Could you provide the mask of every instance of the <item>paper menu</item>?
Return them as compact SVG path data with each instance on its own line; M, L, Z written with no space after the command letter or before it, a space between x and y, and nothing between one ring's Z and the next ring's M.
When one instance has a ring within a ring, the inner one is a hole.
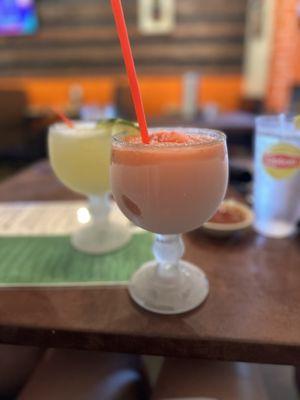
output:
M83 201L60 201L52 202L24 202L0 203L0 236L14 236L59 235L67 235L78 229L90 221L90 215L87 207L87 203ZM129 221L125 218L114 203L111 210L110 218L123 224L127 224L131 225Z

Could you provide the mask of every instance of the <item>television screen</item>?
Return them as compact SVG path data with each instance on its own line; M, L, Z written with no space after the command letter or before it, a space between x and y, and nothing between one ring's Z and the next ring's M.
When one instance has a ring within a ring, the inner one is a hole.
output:
M36 10L34 0L0 0L0 35L9 35L7 36L20 35L33 34L37 29L38 24Z

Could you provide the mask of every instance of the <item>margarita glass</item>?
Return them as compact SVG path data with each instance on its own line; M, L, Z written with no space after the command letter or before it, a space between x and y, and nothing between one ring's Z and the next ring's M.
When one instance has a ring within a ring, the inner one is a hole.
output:
M161 128L150 130L150 144L143 144L138 136L131 136L125 133L112 137L111 184L114 198L122 212L135 224L155 234L153 249L155 260L146 263L134 274L129 284L130 295L140 306L151 311L164 314L177 314L193 309L204 301L209 291L209 283L203 271L197 266L182 260L184 246L181 234L198 228L214 214L225 195L228 179L228 162L226 138L222 132L212 130L192 128Z
M84 252L95 254L100 254L120 248L130 240L131 235L128 228L121 224L112 221L109 217L110 211L109 186L109 169L111 145L111 134L109 130L94 123L84 122L74 122L74 127L70 127L63 123L57 123L51 126L49 130L48 141L48 148L50 163L57 177L69 188L76 192L86 195L89 200L89 209L91 217L91 222L86 226L74 233L71 237L71 243L77 249Z

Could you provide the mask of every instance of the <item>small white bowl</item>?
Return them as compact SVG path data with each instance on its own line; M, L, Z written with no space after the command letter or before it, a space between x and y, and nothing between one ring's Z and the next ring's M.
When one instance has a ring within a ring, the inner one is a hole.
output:
M230 223L226 223L206 222L203 226L203 230L207 233L212 236L219 237L225 237L237 232L241 232L247 230L252 224L254 219L254 215L251 209L246 205L238 201L232 199L228 199L223 201L223 205L225 204L232 207L239 208L245 216L244 220L240 222Z

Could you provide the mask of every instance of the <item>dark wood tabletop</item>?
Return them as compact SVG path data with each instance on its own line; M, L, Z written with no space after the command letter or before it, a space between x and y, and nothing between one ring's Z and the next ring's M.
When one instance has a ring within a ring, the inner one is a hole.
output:
M243 235L220 240L209 238L199 231L185 236L186 248L185 258L202 267L207 273L211 286L209 297L201 307L192 312L178 316L160 316L142 310L131 301L125 287L97 287L0 289L0 342L4 343L73 348L178 356L199 357L210 359L251 361L269 363L300 364L300 237L281 240L269 240L250 231ZM41 162L0 184L0 201L69 199L77 197L62 186L55 178L46 162Z

